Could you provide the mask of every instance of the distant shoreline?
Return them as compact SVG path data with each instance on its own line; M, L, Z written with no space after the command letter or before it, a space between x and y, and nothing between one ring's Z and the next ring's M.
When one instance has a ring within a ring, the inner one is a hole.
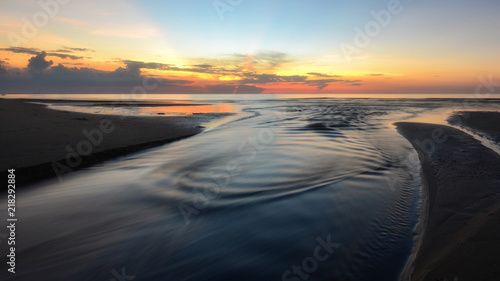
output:
M28 103L32 100L0 99L0 118L2 122L0 129L0 153L2 157L0 164L1 175L8 169L16 169L18 177L17 182L21 184L26 184L49 178L57 177L62 181L65 174L120 156L175 141L195 135L203 131L203 125L221 117L225 117L232 114L198 114L187 116L127 116L92 114L55 110L48 108L44 105Z
M500 234L500 156L469 135L459 130L448 126L421 123L399 122L396 125L400 133L407 138L417 151L422 165L425 192L428 196L427 205L427 218L424 222L423 236L414 259L410 262L411 270L405 273L411 276L403 276L403 280L455 280L455 276L460 280L495 280L500 274L498 255L500 248L498 241ZM475 112L469 116L468 125L474 130L471 124L488 122L492 130L498 130L500 122L499 114L494 114L496 119L492 120L492 113Z

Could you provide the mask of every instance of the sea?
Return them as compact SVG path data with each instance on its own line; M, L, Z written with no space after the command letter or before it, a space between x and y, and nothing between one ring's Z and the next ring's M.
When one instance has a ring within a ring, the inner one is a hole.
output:
M158 95L151 94L142 96L122 95L13 95L7 97L33 99L54 109L90 113L147 116L170 116L215 113L231 113L207 124L203 132L192 137L109 160L67 175L62 180L50 179L17 189L16 274L1 270L1 280L240 280L357 280L399 281L420 241L426 208L420 162L414 148L398 132L394 122L407 121L449 125L447 119L456 112L475 110L500 110L500 96L403 94L351 95ZM2 203L0 219L5 222L6 211ZM490 146L487 140L458 126ZM5 240L0 246L3 254L8 247Z

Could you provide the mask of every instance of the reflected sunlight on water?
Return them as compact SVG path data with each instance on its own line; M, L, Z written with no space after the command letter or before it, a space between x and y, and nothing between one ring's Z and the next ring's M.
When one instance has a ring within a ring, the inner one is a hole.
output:
M96 114L124 115L139 116L182 116L196 114L219 113L238 113L242 106L229 103L197 104L195 103L188 104L184 103L178 105L169 101L162 105L162 102L156 103L152 105L145 103L132 104L132 106L126 105L128 104L108 105L103 106L98 102L94 103L86 102L73 103L63 102L42 102L51 108L57 110Z
M187 106L178 106L156 107L141 107L140 110L148 113L160 115L187 115L205 113L234 113L238 112L240 107L233 104L213 104L209 105Z

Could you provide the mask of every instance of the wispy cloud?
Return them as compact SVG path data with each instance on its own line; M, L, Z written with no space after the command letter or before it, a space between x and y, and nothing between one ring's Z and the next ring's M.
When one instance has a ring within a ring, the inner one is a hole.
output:
M64 49L72 51L83 52L95 52L95 50L87 48L83 48L67 47L65 45Z
M36 48L14 47L10 47L8 48L0 48L0 51L4 51L8 52L19 53L34 55L38 55L38 54L42 53L42 51ZM47 57L48 56L57 57L64 59L68 59L77 60L85 58L82 56L71 55L67 53L73 52L70 50L55 50L57 51L46 52Z
M233 64L234 69L227 69L223 67L219 67L213 66L218 63L207 64L205 63L181 67L170 64L151 62L124 60L118 60L125 64L127 69L132 72L139 73L141 68L148 69L154 69L166 71L183 72L210 74L217 75L221 77L235 77L238 79L228 79L234 81L223 84L205 86L208 91L215 92L233 92L237 85L242 86L239 91L261 92L265 89L254 85L263 85L271 83L281 83L300 84L314 87L321 90L335 83L346 84L353 86L357 86L361 85L362 80L352 79L335 79L343 77L339 75L332 75L316 72L310 72L306 74L319 78L329 78L327 79L310 79L310 76L304 75L280 75L273 73L259 73L255 71L245 71L238 67L243 58L248 59L248 56L239 54L233 54L233 58L238 58L238 61ZM237 80L238 85L233 82ZM279 58L284 57L280 55Z
M292 75L286 76L288 75L266 74L265 74L243 73L245 74L241 74L246 77L240 81L240 83L249 84L264 84L269 83L290 82L304 82L307 78L307 76L297 75Z
M230 93L237 94L257 94L261 93L266 89L252 85L227 84L218 84L216 85L206 85L205 88L210 92L215 93L226 94Z
M343 77L339 75L331 75L315 72L310 72L306 74L318 77L325 77L323 78L330 77L334 77L338 78L339 77Z
M321 90L325 88L333 83L337 83L350 84L353 86L359 86L362 81L360 80L352 80L334 79L319 79L315 80L309 80L305 81L305 84L316 87Z

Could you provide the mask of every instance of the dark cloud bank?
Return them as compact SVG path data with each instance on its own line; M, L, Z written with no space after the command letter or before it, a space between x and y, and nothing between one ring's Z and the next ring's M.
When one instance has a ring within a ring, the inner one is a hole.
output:
M84 48L65 48L47 52L31 48L11 47L0 49L3 51L35 55L28 60L27 68L22 69L8 68L8 63L0 60L0 93L18 93L29 94L37 92L49 94L79 93L130 93L136 87L147 84L158 86L146 88L149 93L230 93L242 94L261 93L265 90L264 85L270 83L290 83L307 85L321 90L333 83L348 83L354 86L360 84L361 80L352 80L338 79L342 76L314 73L307 73L313 76L311 80L309 76L293 75L262 74L251 72L242 72L238 68L228 69L221 67L216 67L212 64L196 64L188 67L182 68L169 64L127 60L120 60L126 67L119 67L113 71L106 71L83 67L67 67L61 64L56 65L47 57L58 57L66 59L83 58L83 57L70 54L74 52L92 52L92 50ZM151 69L221 75L230 75L242 77L236 82L226 82L214 85L197 86L194 81L186 79L167 79L143 74L141 69ZM259 60L273 67L287 61L286 55L279 53L262 53L259 58L252 57L251 59ZM234 55L235 57L248 58L248 56Z

